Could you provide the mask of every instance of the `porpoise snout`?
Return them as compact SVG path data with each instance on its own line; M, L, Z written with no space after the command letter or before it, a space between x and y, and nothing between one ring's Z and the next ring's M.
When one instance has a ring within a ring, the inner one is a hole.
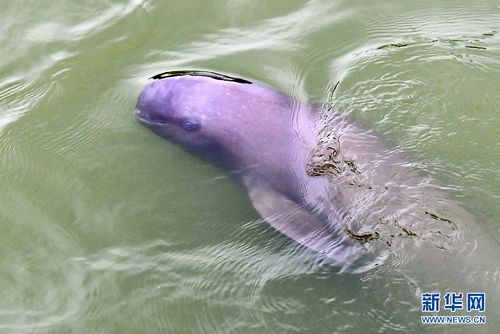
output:
M135 110L135 114L138 121L149 125L160 124L166 124L169 120L169 112L168 108L169 92L168 85L165 85L164 79L150 83L146 86L141 93L138 99Z

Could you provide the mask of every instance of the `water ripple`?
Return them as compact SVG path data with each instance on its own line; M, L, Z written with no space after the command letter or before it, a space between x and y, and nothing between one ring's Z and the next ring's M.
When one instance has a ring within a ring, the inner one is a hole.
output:
M0 331L15 332L31 332L50 327L59 325L67 321L73 321L80 316L82 310L85 306L85 292L83 285L81 268L68 261L68 254L79 251L77 240L71 232L62 228L41 208L32 203L27 197L20 193L9 189L9 200L2 199L3 204L0 210L0 220L10 225L10 229L5 229L1 238L2 250L1 265L5 273L0 278L0 290L2 297L0 304Z

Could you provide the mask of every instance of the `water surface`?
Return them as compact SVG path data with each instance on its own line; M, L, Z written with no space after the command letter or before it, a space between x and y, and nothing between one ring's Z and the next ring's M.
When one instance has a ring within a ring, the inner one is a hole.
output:
M344 275L320 262L314 254L296 251L296 247L262 223L244 192L220 171L155 136L135 122L132 112L139 92L152 75L168 70L194 68L230 73L264 82L299 98L333 105L408 154L421 170L445 185L450 198L461 202L496 243L500 243L499 129L500 125L500 3L496 1L421 1L417 2L357 1L165 1L13 1L0 4L0 135L0 333L332 333L421 332L418 296L393 302L390 295L398 295L407 282L389 281L373 290L372 275ZM427 329L437 332L461 332L449 325ZM494 328L485 326L472 329L494 334ZM499 310L489 309L487 315L492 319ZM448 289L436 282L437 289Z

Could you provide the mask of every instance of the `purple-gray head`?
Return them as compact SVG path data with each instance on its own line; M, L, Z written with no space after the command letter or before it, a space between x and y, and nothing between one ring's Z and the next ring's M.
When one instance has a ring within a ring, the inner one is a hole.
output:
M179 71L177 72L167 72L153 77L154 81L146 86L139 97L136 108L136 116L139 121L159 135L189 150L193 150L233 165L228 167L238 168L257 163L267 157L259 155L263 147L271 145L284 148L281 141L288 140L293 118L293 101L287 96L269 87L242 79L234 78L210 72L190 71Z

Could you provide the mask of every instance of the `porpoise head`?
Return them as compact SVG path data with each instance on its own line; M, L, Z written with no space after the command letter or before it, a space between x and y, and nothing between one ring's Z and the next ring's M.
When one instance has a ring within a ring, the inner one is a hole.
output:
M271 88L245 80L209 72L193 71L165 72L154 77L155 81L147 85L139 96L136 108L136 116L138 121L158 134L190 151L194 151L208 159L229 164L228 168L243 168L254 163L268 159L262 149L263 146L275 145L277 150L268 150L268 152L279 152L289 138L290 123L285 119L293 117L291 101L289 97ZM288 110L285 116L283 110ZM270 138L269 133L273 134Z

